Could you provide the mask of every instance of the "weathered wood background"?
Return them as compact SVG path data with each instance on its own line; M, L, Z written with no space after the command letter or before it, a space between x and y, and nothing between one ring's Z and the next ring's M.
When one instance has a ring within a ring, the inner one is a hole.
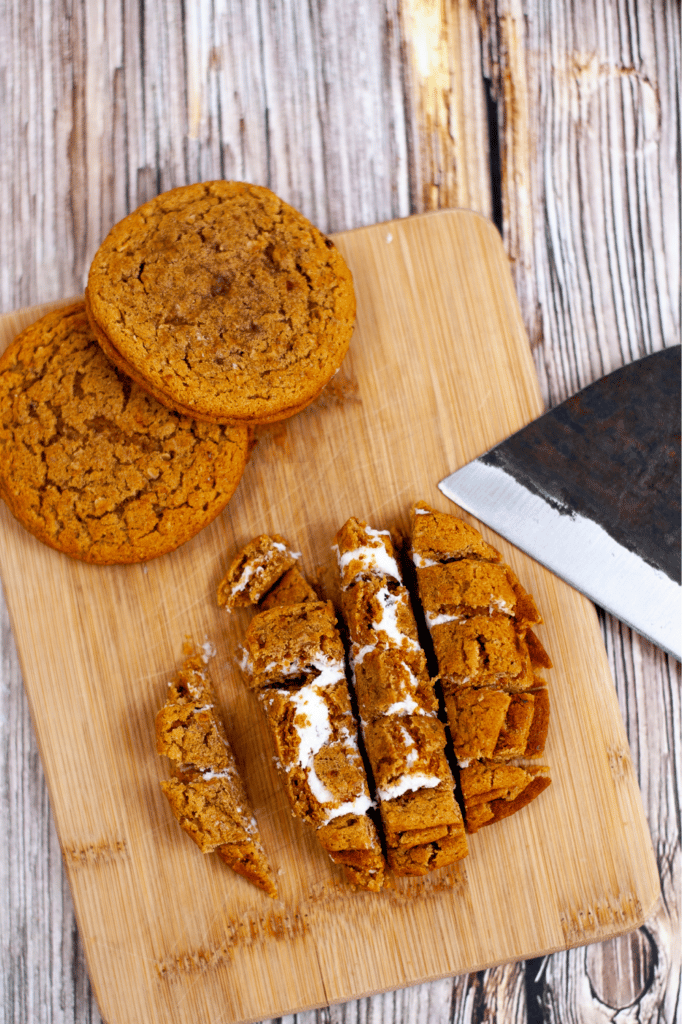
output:
M473 208L492 218L502 231L545 399L553 405L616 366L680 340L680 8L676 0L299 0L119 0L4 0L0 5L0 312L81 292L90 259L111 224L157 192L191 181L227 176L267 185L328 231L341 230L447 205ZM680 665L605 615L603 630L659 862L663 896L656 911L640 931L610 942L299 1015L287 1021L368 1024L673 1022L680 1015ZM15 1024L96 1024L101 1020L89 987L5 605L0 609L0 834L1 1020Z

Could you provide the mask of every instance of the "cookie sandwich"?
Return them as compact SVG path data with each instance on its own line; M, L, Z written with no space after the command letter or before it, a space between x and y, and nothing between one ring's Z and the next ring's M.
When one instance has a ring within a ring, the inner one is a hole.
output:
M160 402L184 414L212 422L266 423L284 419L309 405L336 372L348 348L355 320L355 298L351 274L336 246L307 219L265 187L221 180L180 187L155 197L114 226L98 250L90 268L86 293L88 315L101 346L112 361Z

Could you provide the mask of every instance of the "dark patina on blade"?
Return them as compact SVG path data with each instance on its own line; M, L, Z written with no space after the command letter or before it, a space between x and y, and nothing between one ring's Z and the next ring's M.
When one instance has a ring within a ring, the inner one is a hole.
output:
M443 494L644 636L680 660L681 656L681 350L679 346L643 358L606 376L438 483Z
M681 345L649 355L605 376L479 458L479 462L503 469L531 492L553 504L561 514L581 514L599 524L613 539L679 584L681 578Z

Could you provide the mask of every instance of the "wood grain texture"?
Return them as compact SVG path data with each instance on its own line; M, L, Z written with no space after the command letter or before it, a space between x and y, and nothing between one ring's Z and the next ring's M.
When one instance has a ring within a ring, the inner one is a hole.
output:
M273 187L328 230L341 230L453 202L453 192L440 194L439 159L448 167L484 167L459 179L473 189L471 204L501 224L546 405L553 404L618 364L679 339L680 5L670 0L606 0L502 2L351 2L345 5L219 1L190 4L149 0L143 5L30 0L0 7L2 117L0 121L0 312L80 292L95 245L114 220L157 191L198 177L241 176ZM658 857L664 895L660 908L635 938L440 983L299 1016L299 1024L311 1021L435 1022L677 1019L680 997L680 808L680 666L605 617L602 628ZM2 948L0 1006L10 1022L99 1021L87 979L5 608L0 629L3 708L0 825L7 840L0 860ZM419 77L411 54L417 40L437 49L440 87L436 142L428 130ZM446 76L441 38L460 42ZM462 109L465 88L474 124L447 114Z

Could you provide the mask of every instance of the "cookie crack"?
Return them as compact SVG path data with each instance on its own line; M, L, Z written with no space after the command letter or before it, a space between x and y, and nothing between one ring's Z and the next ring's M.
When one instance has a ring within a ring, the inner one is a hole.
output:
M96 416L84 422L87 428L105 437L114 445L122 445L138 449L142 455L156 454L164 450L161 442L147 434L132 435L124 430L117 424L105 416ZM120 457L113 453L117 462L121 462Z
M303 268L300 262L298 262L294 265L296 269L306 281L308 285L309 292L313 292L313 284L312 280L310 276Z

